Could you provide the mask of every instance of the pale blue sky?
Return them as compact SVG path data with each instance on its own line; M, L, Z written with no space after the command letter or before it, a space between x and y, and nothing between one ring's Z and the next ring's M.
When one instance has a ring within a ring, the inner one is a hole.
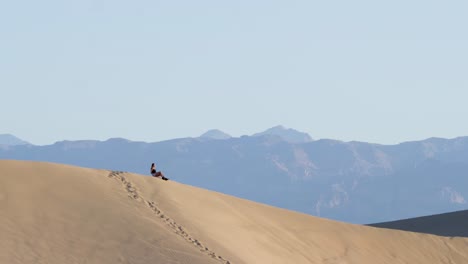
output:
M255 133L279 124L307 132L315 139L330 138L348 141L355 140L389 144L435 136L448 138L468 135L468 74L468 1L274 1L270 0L228 1L217 0L207 1L105 1L93 0L65 1L19 1L0 1L0 133L10 133L36 144L47 144L66 139L106 139L112 137L124 137L132 140L155 141L188 136L197 136L211 128L218 128L234 136Z

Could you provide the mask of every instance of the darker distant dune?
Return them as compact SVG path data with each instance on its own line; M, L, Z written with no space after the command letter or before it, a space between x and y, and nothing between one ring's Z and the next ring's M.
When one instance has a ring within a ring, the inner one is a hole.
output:
M379 223L369 225L375 227L408 231L444 236L455 237L468 237L468 210L454 212L427 216L414 218L395 221Z

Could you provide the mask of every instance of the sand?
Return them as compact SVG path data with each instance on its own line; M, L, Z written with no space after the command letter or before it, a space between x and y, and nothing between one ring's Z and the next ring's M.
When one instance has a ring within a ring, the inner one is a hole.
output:
M89 169L57 164L20 161L0 161L0 263L238 263L360 263L468 263L468 239L460 237L446 237L343 223L297 213L170 181L128 173Z

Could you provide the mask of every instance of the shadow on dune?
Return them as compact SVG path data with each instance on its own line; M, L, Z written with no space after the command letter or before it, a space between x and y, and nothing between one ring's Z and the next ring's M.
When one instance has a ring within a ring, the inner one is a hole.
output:
M454 212L415 218L372 224L368 225L371 226L381 228L393 229L423 233L431 234L440 236L457 237L468 237L468 210Z

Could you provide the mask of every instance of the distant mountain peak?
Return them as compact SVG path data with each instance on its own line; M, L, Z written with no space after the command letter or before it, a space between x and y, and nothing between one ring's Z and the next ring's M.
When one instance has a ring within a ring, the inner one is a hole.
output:
M280 129L284 130L287 129L285 126L281 125L276 125L278 126L275 126L271 128L267 129L269 130Z
M0 134L0 145L14 146L15 145L23 145L30 144L30 143L16 137L16 136L9 134Z
M256 136L273 135L281 137L284 140L293 143L303 143L313 141L309 134L295 130L296 129L287 128L281 125L280 125L273 127L263 132L255 134L251 136Z
M223 132L223 131L216 129L211 129L200 136L200 138L216 139L219 140L228 139L232 137L228 134Z
M107 142L111 142L115 143L118 142L123 143L127 143L132 142L132 141L125 138L116 137L114 138L110 138L105 141Z

